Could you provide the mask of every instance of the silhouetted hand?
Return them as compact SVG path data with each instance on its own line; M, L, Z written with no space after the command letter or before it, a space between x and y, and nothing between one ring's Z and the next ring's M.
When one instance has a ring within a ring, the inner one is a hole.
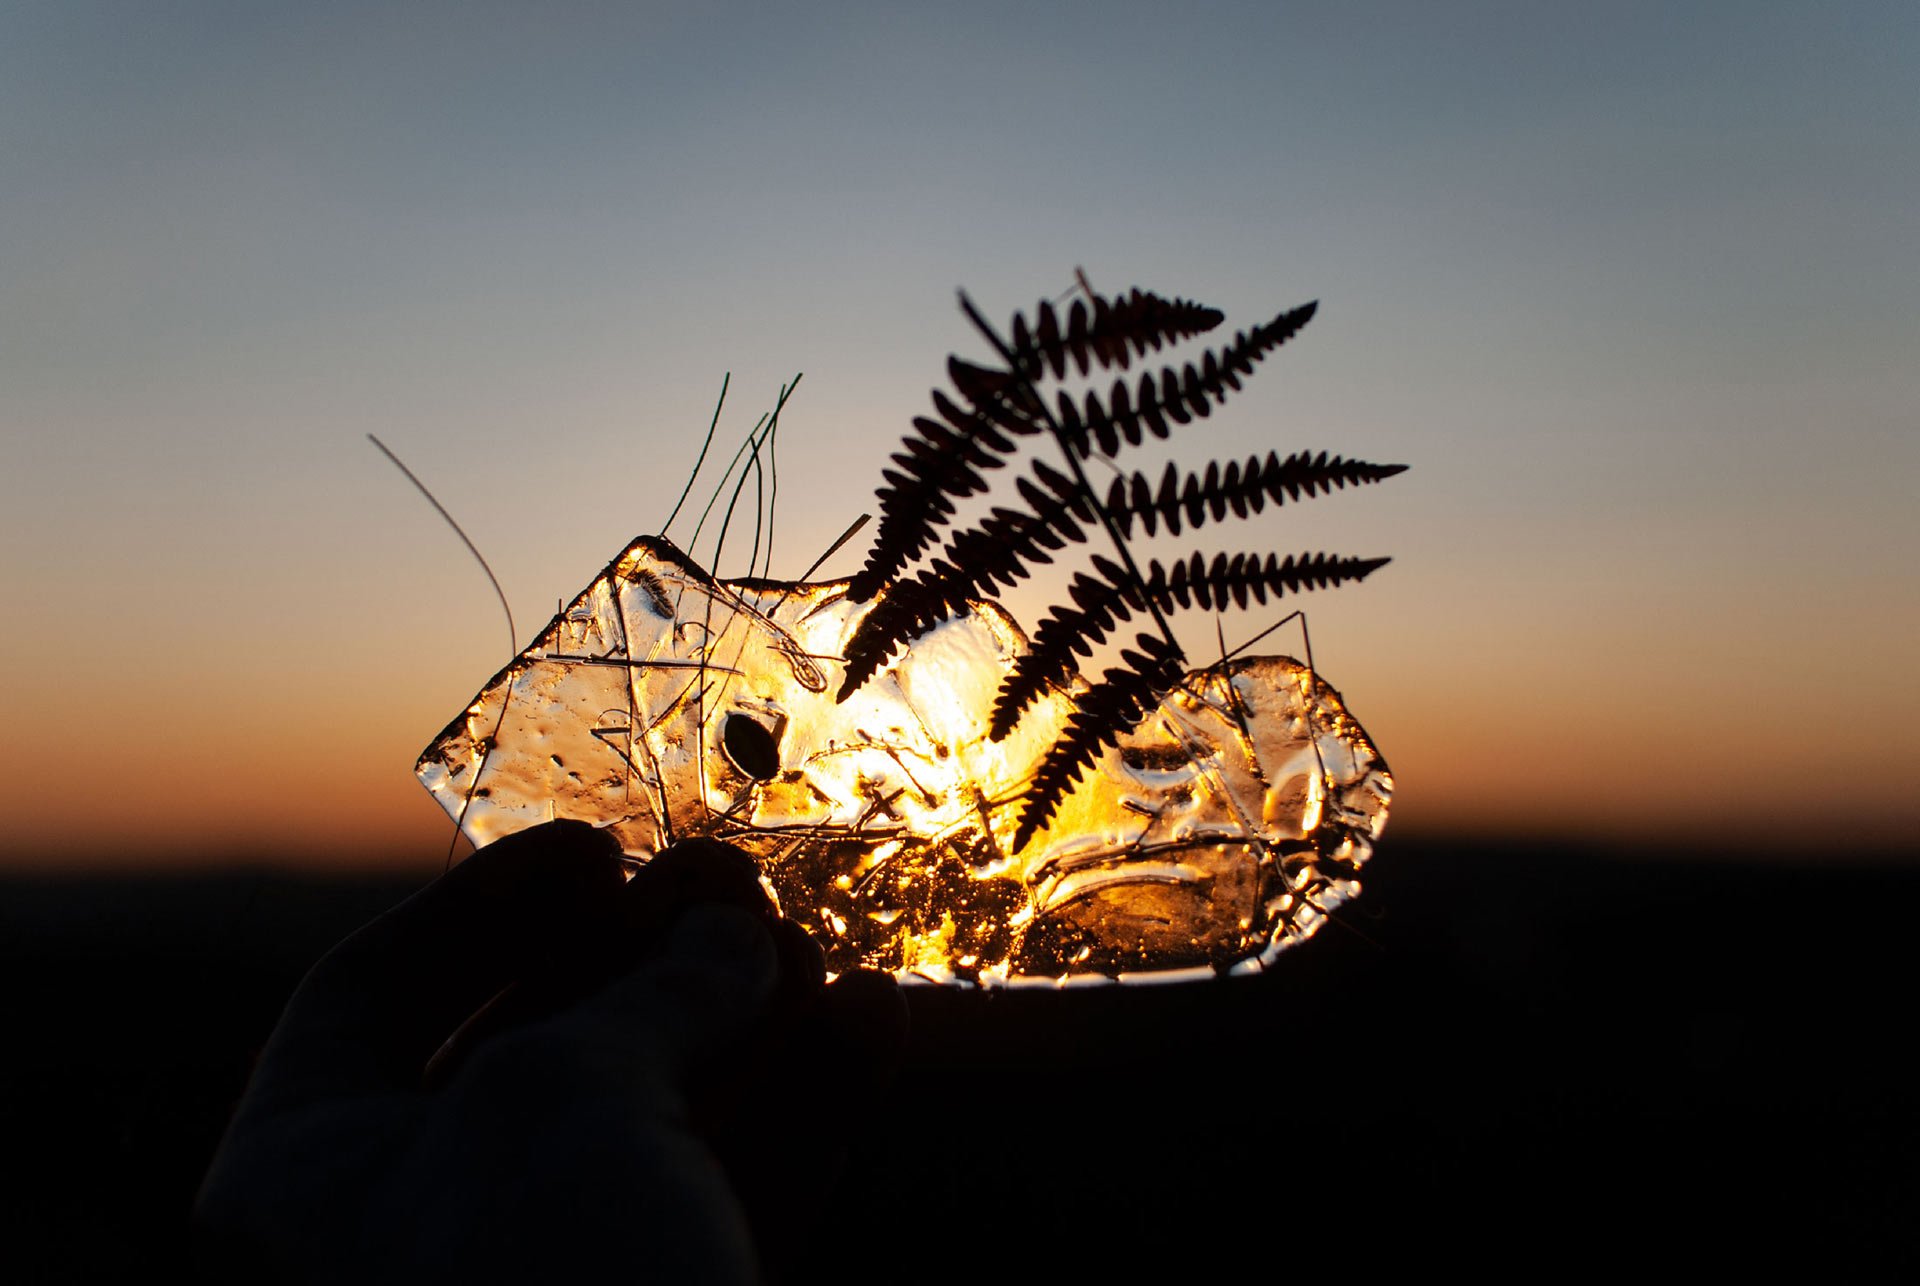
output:
M881 1085L905 1042L905 1008L890 978L851 973L826 988L820 952L798 927L776 916L744 854L701 840L666 850L626 883L611 839L580 823L553 823L500 840L335 948L308 975L290 1002L203 1185L196 1212L211 1270L238 1280L472 1282L558 1280L753 1281L762 1256L803 1234L835 1161L820 1142Z

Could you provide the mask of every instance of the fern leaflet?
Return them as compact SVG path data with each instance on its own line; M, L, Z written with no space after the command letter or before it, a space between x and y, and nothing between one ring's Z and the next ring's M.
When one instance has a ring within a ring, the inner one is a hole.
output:
M1157 492L1142 473L1114 479L1104 506L1122 535L1130 535L1136 517L1148 536L1155 535L1161 522L1173 536L1181 533L1182 523L1197 528L1208 521L1221 522L1230 510L1237 519L1261 512L1270 500L1275 506L1342 488L1376 482L1405 471L1405 465L1379 465L1322 453L1295 453L1283 459L1271 451L1264 462L1251 455L1244 464L1230 460L1223 471L1217 461L1209 463L1204 474L1182 474L1174 464L1167 465Z
M903 450L890 458L898 468L883 470L884 485L875 493L880 516L874 542L864 566L851 580L848 593L857 601L865 601L933 544L936 529L952 519L955 501L988 489L980 471L1001 467L1017 446L994 421L976 411L962 409L937 391L931 395L940 420L917 416L912 422L916 432L903 438Z
M1117 565L1096 555L1092 560L1099 577L1078 573L1068 590L1075 607L1057 606L1037 627L1029 652L1017 658L998 695L990 723L990 736L998 741L1010 733L1024 711L1048 689L1069 679L1078 670L1074 655L1087 656L1123 622L1152 604L1167 612L1197 607L1218 610L1333 586L1366 578L1390 559L1343 558L1323 553L1284 557L1218 553L1210 562L1199 552L1167 569L1154 560L1143 583L1136 587Z
M1129 446L1139 446L1146 431L1163 440L1170 435L1169 421L1180 426L1211 415L1212 404L1225 402L1229 392L1240 390L1242 378L1252 375L1256 363L1298 333L1317 312L1317 300L1285 312L1265 324L1236 335L1234 342L1222 350L1205 352L1198 368L1190 361L1178 370L1169 364L1157 374L1144 371L1131 391L1126 380L1116 379L1104 404L1097 393L1089 389L1079 407L1065 390L1057 394L1057 418L1064 441L1082 458L1091 454L1095 442L1103 455L1117 454L1122 438Z
M1018 852L1051 818L1072 787L1108 746L1158 705L1163 694L1179 684L1186 664L1178 649L1160 637L1142 633L1135 639L1142 652L1121 651L1121 665L1105 670L1101 681L1081 694L1058 742L1049 750L1035 776L1013 840L1013 849Z
M1082 376L1092 367L1128 369L1133 356L1159 350L1165 345L1210 331L1225 319L1221 311L1184 299L1168 300L1155 294L1137 289L1112 301L1094 294L1090 311L1085 300L1075 299L1063 328L1051 301L1038 304L1035 324L1030 331L1024 314L1013 315L1010 346L1015 370L1031 381L1042 378L1049 368L1054 378L1065 378L1070 360Z
M1050 553L1086 539L1083 525L1096 521L1090 505L1071 478L1035 459L1033 471L1045 488L1024 477L1015 484L1031 510L997 507L976 526L955 534L934 562L913 579L894 584L883 601L863 619L843 648L846 667L841 699L855 690L914 638L950 616L963 612L969 598L991 598L1030 575L1027 563L1051 563Z

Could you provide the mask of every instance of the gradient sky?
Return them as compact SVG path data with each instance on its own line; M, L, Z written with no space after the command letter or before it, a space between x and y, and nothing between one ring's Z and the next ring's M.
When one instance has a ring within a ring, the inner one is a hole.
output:
M951 351L981 352L953 302L962 285L996 318L1067 289L1077 264L1105 291L1137 285L1212 302L1243 326L1315 297L1323 311L1179 457L1314 447L1414 466L1389 484L1262 519L1251 544L1396 557L1367 584L1309 600L1317 659L1394 764L1405 833L1701 841L1840 856L1920 834L1916 480L1920 482L1920 7L1890 4L823 5L611 4L98 4L0 3L0 582L8 695L6 862L210 860L240 854L346 864L441 850L449 825L410 777L413 757L505 659L505 630L480 569L363 435L378 432L430 483L493 562L518 612L521 644L633 534L659 530L693 463L723 372L733 381L719 436L731 447L796 370L806 377L783 422L777 575L797 576L858 511Z

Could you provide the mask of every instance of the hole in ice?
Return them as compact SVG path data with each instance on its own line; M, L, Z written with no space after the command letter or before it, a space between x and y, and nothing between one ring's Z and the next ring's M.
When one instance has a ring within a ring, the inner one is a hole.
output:
M738 714L729 714L724 723L722 733L723 746L730 761L743 772L756 781L769 781L778 773L780 765L778 750L773 735L761 724L749 717Z

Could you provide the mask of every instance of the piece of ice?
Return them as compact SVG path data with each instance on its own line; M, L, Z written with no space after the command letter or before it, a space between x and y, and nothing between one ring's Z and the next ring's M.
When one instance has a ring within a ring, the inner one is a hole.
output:
M1023 794L1074 707L1069 690L1050 691L1001 742L986 735L994 697L1027 640L1003 610L986 603L925 633L887 669L838 703L843 643L878 601L852 603L842 582L715 581L664 538L641 537L619 556L424 751L416 772L476 846L556 817L607 827L636 860L694 835L723 839L755 856L782 910L821 942L831 971L876 968L910 980L994 985L1182 977L1263 967L1359 889L1354 879L1384 824L1392 782L1385 764L1334 690L1287 657L1247 657L1193 672L1082 778L1025 848L1010 850Z

